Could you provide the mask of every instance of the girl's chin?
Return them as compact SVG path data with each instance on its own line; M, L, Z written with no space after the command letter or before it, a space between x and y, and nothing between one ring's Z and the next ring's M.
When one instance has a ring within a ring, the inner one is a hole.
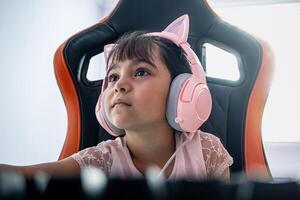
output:
M115 120L111 123L113 123L113 125L120 129L126 129L130 126L128 125L131 124L131 121L127 120Z

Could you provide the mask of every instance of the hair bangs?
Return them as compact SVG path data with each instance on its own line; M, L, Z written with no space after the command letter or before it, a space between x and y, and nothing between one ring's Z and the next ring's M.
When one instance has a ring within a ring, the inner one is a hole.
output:
M151 37L147 36L144 35L144 32L134 32L132 33L126 34L119 39L116 43L117 45L114 46L109 55L108 60L110 60L110 63L120 62L120 61L137 59L146 61L150 63L153 63L153 56L154 50L156 46Z
M158 36L153 36L145 35L146 32L142 31L136 31L134 32L126 33L116 41L108 56L107 62L110 65L116 62L119 62L127 60L133 60L135 59L145 61L149 63L155 63L154 60L155 59L154 54L156 52L167 67L172 79L172 80L178 75L184 73L192 73L189 63L187 59L186 54L182 48L177 46L176 44L169 40Z

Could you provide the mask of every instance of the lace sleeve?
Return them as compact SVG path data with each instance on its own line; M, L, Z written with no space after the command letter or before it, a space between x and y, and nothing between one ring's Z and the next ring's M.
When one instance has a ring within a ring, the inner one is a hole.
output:
M96 146L87 148L76 153L70 156L79 164L80 168L83 168L87 166L94 166L102 170L107 174L110 174L111 164L112 166L112 159L111 152L108 148L107 149L103 143L100 143Z
M211 134L207 133L201 133L201 137L202 149L206 167L207 171L207 175L213 177L217 177L222 175L225 169L233 164L233 160L232 158L222 144L219 138Z

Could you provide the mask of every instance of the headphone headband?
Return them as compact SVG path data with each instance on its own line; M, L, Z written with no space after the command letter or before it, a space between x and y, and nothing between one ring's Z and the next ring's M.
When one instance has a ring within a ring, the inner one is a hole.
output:
M161 31L163 32L154 32L145 34L145 35L150 36L156 36L167 39L171 41L179 47L181 47L184 51L186 54L187 60L189 61L192 72L196 79L199 79L199 82L204 83L206 84L205 73L203 69L197 56L191 48L189 43L186 41L184 41L175 34L171 32Z

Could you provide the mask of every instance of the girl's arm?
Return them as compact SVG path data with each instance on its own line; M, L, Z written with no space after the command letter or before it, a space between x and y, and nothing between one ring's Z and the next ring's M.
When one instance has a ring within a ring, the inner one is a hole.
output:
M63 176L67 176L76 175L80 173L80 168L76 161L70 157L59 161L46 163L39 164L26 166L16 166L10 165L0 164L0 172L11 171L20 173L26 176L31 176L38 172L43 172L47 173L51 175Z

